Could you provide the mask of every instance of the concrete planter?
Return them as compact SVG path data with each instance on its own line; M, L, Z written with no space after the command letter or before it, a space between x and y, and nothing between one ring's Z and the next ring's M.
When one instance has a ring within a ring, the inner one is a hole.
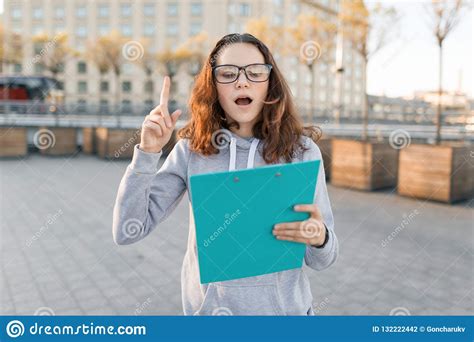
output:
M398 191L400 195L449 203L470 198L474 195L474 156L471 151L473 151L474 147L441 145L437 146L433 145L412 144L400 152Z

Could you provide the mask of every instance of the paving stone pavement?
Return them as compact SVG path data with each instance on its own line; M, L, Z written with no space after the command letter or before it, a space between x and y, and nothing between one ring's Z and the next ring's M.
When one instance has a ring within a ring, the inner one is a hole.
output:
M185 251L188 231L188 204L186 195L173 214L143 241L129 246L115 246L111 234L112 210L118 184L129 161L107 161L81 154L71 157L48 157L33 153L26 158L1 160L0 237L1 258L0 267L0 314L32 315L39 310L62 315L181 315L180 270ZM409 313L413 315L473 315L473 244L474 200L448 205L400 197L392 190L367 193L328 186L336 222L336 230L340 243L340 255L336 263L328 269L318 272L305 267L312 286L315 312L320 315L381 315Z

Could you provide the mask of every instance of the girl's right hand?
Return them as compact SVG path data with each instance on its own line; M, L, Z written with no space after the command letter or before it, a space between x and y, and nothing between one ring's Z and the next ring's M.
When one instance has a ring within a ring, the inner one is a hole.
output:
M177 110L170 115L168 111L168 104L170 85L170 77L165 76L161 93L160 104L156 107L146 116L141 128L141 140L139 146L140 150L147 152L156 153L161 151L164 146L168 143L171 137L177 121L182 112L181 110Z

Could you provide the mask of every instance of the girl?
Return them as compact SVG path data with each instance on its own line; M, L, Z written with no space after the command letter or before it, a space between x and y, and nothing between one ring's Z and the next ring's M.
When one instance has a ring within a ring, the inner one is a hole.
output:
M230 34L222 38L212 50L196 80L189 103L191 119L178 133L179 140L159 170L158 164L163 148L170 138L181 111L170 114L167 107L170 83L169 77L165 77L159 105L146 116L142 126L140 144L135 145L133 158L121 181L114 209L113 224L113 240L120 245L135 243L144 238L173 212L188 188L190 175L255 167L268 164L296 162L321 159L314 203L297 205L294 210L310 213L310 219L300 222L283 222L275 225L273 233L277 239L306 243L305 262L313 270L323 270L335 262L338 254L338 243L334 230L334 222L326 187L321 152L311 138L318 135L314 128L303 128L297 116L289 88L268 49L263 43L250 34ZM228 281L200 284L194 222L191 201L188 243L181 273L182 300L184 315L314 315L310 283L302 268Z

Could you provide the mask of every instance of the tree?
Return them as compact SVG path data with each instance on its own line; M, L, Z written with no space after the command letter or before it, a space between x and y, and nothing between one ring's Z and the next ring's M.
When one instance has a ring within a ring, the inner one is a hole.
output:
M18 63L21 63L22 53L22 39L20 35L16 33L7 31L4 28L0 23L0 72L3 72L5 66Z
M114 76L115 90L115 104L118 109L120 102L120 80L121 68L123 61L122 49L126 41L120 34L113 30L109 35L98 38L91 46L89 54L90 57L98 67L99 69L105 72L111 70Z
M132 60L142 69L145 75L146 83L151 83L152 85L153 80L152 76L154 71L156 70L157 60L156 54L151 52L150 47L150 42L148 39L144 39L139 42L134 42L134 46L130 46L130 49L134 48L137 54ZM153 89L147 91L149 96L148 101L153 102Z
M344 34L345 39L348 39L352 49L358 53L363 59L366 69L372 57L383 48L387 45L389 35L396 26L398 19L397 13L393 7L387 8L381 6L381 4L376 4L369 10L362 0L354 0L352 1L344 1L342 9L342 18ZM367 87L367 72L365 76L364 89L363 108L362 112L363 122L363 127L362 138L365 142L368 138L368 117L369 113Z
M437 42L439 50L439 64L438 75L439 79L438 94L438 99L436 115L436 144L441 143L442 107L442 101L443 87L442 83L443 61L443 52L444 42L447 37L459 23L464 12L469 6L462 0L432 0L430 4L425 7L431 19L431 30Z
M33 58L33 62L41 65L50 72L53 78L56 78L58 73L62 71L66 62L71 58L78 55L73 49L68 46L68 35L60 32L53 37L43 34L32 37L33 42L37 55Z
M283 26L269 25L267 17L261 18L254 18L247 21L246 26L246 31L254 36L264 42L267 47L271 50L273 54L284 53L285 34L285 30Z
M313 121L313 112L316 106L315 99L315 72L314 68L317 62L330 63L332 55L337 28L333 22L327 21L313 14L300 14L297 19L297 25L288 29L290 36L290 42L288 51L293 54L297 52L301 63L307 66L311 78L310 99L311 121Z

